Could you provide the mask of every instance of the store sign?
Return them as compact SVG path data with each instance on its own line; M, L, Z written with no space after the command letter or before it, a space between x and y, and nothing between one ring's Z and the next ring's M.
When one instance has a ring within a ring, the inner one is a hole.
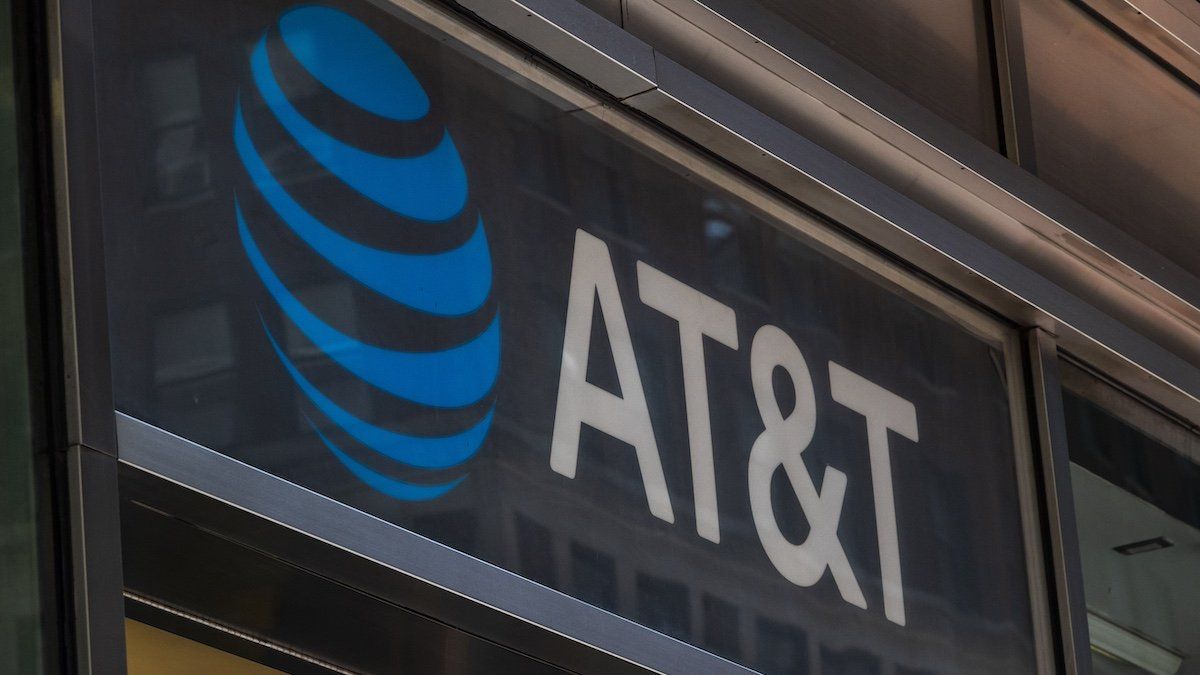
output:
M866 662L934 672L1028 672L1033 651L1004 350L991 336L818 251L737 199L504 71L381 12L363 6L122 0L97 10L103 166L102 180L116 398L120 411L633 620L756 668L772 672L813 660L832 673Z

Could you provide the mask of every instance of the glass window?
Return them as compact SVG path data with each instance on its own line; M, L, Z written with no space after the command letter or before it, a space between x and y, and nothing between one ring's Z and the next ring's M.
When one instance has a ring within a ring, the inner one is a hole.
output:
M0 672L42 672L37 526L35 510L34 473L26 325L21 193L19 173L12 9L9 0L0 0L0 392L0 490Z
M1102 675L1133 675L1141 673L1200 674L1200 591L1196 570L1200 569L1200 435L1151 409L1077 368L1064 368L1064 400L1071 462L1071 477L1077 517L1094 671Z
M825 227L795 212L781 218L727 189L728 175L694 155L662 155L634 138L651 130L624 118L601 115L589 97L566 102L452 37L363 1L329 7L285 1L115 0L96 6L101 167L122 167L100 175L116 405L132 417L665 633L778 672L796 655L821 662L820 644L835 647L840 664L860 650L888 668L900 660L952 671L1029 672L1035 656L1013 423L1006 369L1015 334L884 264L870 271L811 243L796 227ZM180 126L194 142L164 156L156 129ZM695 321L712 322L698 345L680 339ZM806 552L820 549L828 559L815 569Z
M1200 98L1193 85L1178 79L1071 2L1060 0L1024 0L1020 5L1030 93L1036 169L1040 177L1184 269L1200 271L1200 231L1196 218L1200 211L1196 158L1200 155Z

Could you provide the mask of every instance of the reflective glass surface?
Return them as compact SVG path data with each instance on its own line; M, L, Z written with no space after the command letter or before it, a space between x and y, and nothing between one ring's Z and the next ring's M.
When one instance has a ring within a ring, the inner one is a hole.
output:
M1195 158L1200 154L1200 96L1193 85L1178 79L1071 2L1063 0L1023 0L1020 5L1027 64L1037 175L1193 275L1200 272L1200 231L1195 222L1200 205Z
M34 475L26 325L21 193L17 148L17 103L15 97L12 9L9 0L0 0L0 391L0 499L0 672L36 672L42 670L39 607L38 542L35 511Z
M1030 672L1034 654L1004 353L993 340L813 248L754 209L509 72L364 3L332 7L224 0L120 0L97 7L105 239L117 406L126 413L670 635L767 672L892 672Z
M1195 571L1200 568L1200 434L1157 412L1082 371L1071 367L1064 369L1064 399L1087 609L1095 672L1105 675L1171 672L1183 675L1200 674L1200 586Z

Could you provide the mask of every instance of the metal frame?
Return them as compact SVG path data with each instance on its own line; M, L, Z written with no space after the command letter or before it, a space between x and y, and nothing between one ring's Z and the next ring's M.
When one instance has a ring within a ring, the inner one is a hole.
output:
M98 191L85 181L77 185L68 178L98 175L98 135L95 125L91 0L51 0L45 6L49 65L50 135L48 153L52 158L54 212L53 216L54 234L44 240L57 243L58 285L61 337L61 367L64 402L64 433L49 434L55 454L65 456L65 483L69 560L71 602L73 606L73 655L75 670L80 673L121 673L126 667L123 621L122 576L115 424L112 418L112 381L109 362L107 311Z
M990 20L990 33L998 90L998 99L1003 130L1003 153L1012 161L1030 173L1035 173L1036 164L1028 86L1024 57L1023 35L1017 0L989 0Z
M116 456L115 426L111 418L112 400L104 258L99 190L85 181L71 180L99 175L99 131L96 126L92 8L92 0L52 0L48 3L53 113L53 143L57 232L62 310L63 352L66 384L68 445L79 445Z
M1092 672L1086 608L1074 502L1070 476L1070 463L1063 405L1057 344L1052 336L1040 329L1034 328L1027 332L1026 341L1030 363L1030 385L1035 416L1038 421L1037 435L1041 457L1041 474L1049 535L1050 557L1055 580L1056 615L1062 662L1068 675L1088 675Z
M124 672L126 660L123 621L122 568L117 469L117 460L109 455L76 445L68 450L68 484L71 515L72 567L76 660L77 672L102 674Z

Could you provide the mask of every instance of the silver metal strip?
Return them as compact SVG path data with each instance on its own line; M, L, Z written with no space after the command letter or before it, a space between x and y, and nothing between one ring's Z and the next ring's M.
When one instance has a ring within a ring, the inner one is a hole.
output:
M1018 0L990 0L990 7L994 46L1004 140L1003 144L1004 154L1012 161L1030 173L1035 173L1036 163L1023 38Z
M81 445L111 454L117 452L110 412L113 406L108 341L107 301L104 280L104 255L99 213L99 187L93 180L99 175L98 142L95 120L91 0L56 0L46 3L50 48L51 96L55 215L61 312L68 445Z
M1038 421L1037 430L1050 539L1052 565L1054 570L1059 636L1062 646L1064 666L1068 675L1091 675L1090 644L1073 494L1071 486L1069 452L1063 405L1057 346L1052 336L1037 328L1028 332L1027 343L1030 360L1031 391Z
M122 567L117 470L117 461L109 455L74 445L67 453L71 540L72 597L74 606L74 639L76 672L86 675L103 675L124 673L126 665L125 641L123 628Z
M1053 556L1054 552L1045 550L1044 541L1045 525L1040 507L1042 503L1036 465L1041 449L1033 447L1034 435L1030 427L1040 424L1036 415L1030 415L1027 403L1031 393L1027 385L1024 370L1027 364L1022 355L1020 335L1010 332L1010 339L1005 342L1005 364L1010 396L1018 497L1020 501L1023 544L1025 549L1026 571L1035 643L1038 672L1044 675L1057 673L1055 653L1056 643L1051 612L1051 588L1046 573L1046 559Z
M121 462L375 563L634 664L659 672L749 673L753 671L492 565L128 416L118 413L115 420L121 452Z

